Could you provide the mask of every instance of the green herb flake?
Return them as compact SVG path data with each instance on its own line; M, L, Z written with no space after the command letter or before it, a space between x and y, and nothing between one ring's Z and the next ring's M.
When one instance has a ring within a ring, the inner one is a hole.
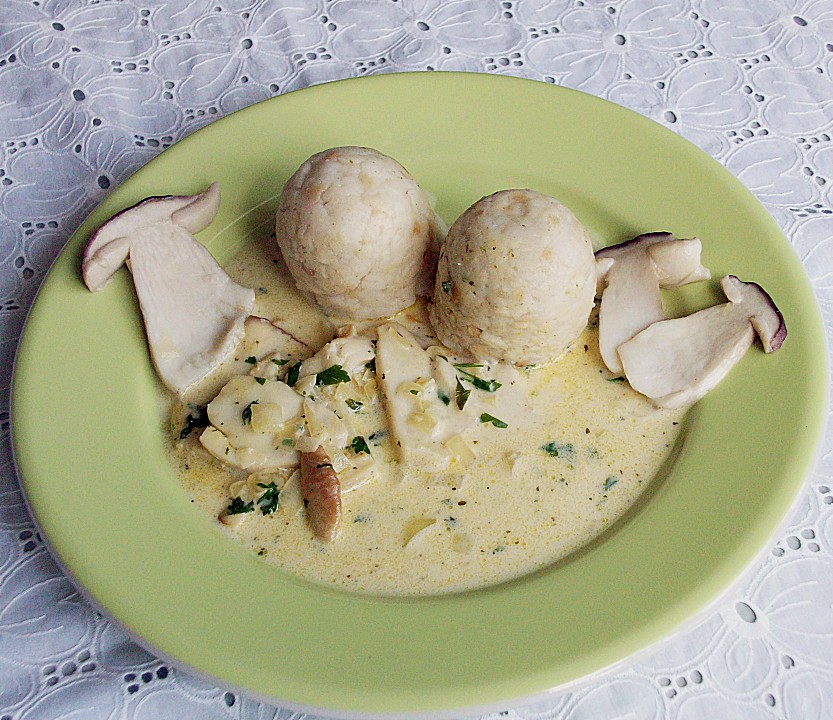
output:
M450 281L442 281L441 285L443 292L450 295L452 291L452 282Z
M272 357L271 362L280 367L288 363L289 359L283 359L273 358Z
M437 389L437 396L444 405L448 406L450 403L450 398L448 394L442 389Z
M286 376L286 384L291 387L295 385L299 378L300 370L302 362L298 361L297 363L291 366Z
M241 414L241 419L243 424L250 424L252 417L252 405L259 404L257 400L255 400L244 408Z
M624 377L620 376L616 377L608 378L607 379L608 382L617 383L621 383L625 381Z
M281 442L282 447L283 446L290 447L294 446L295 442L292 438L283 438Z
M232 498L226 510L227 515L243 514L251 512L254 510L254 502L250 501L246 504L241 497L237 496L237 497Z
M351 444L352 449L355 454L365 453L369 455L371 454L368 444L363 436L357 436L352 439Z
M609 491L613 486L619 482L619 479L614 476L611 476L606 479L604 483L604 490Z
M252 365L257 363L257 358L254 356L250 356L245 359L245 362Z
M264 385L266 381L266 378L260 377L254 377L255 381L260 385Z
M346 398L345 402L349 409L357 413L363 407L363 403L359 401L355 400L351 398Z
M481 423L485 424L489 423L493 425L494 427L504 429L508 427L507 423L493 416L488 413L482 413L479 418Z
M467 371L462 368L469 367L483 367L470 363L465 364L459 364L454 366L464 377L461 379L468 381L476 388L486 392L494 392L501 387L502 384L493 379L483 379Z
M365 363L365 368L369 369L371 372L376 373L376 362L375 358Z
M456 397L456 404L459 410L463 410L467 401L468 401L471 391L463 386L458 378L456 385L456 389L455 393Z
M554 457L559 457L559 449L557 443L553 441L545 444L542 448L549 456Z
M257 500L257 505L264 516L271 514L278 509L280 491L274 482L267 483L269 484L259 483L257 485L258 487L264 489L264 491Z
M415 389L412 389L408 392L413 395L418 395L419 393L419 391Z
M386 430L382 429L372 432L368 437L368 439L372 445L377 446L381 445L384 441L388 434Z
M470 363L456 363L452 366L459 369L462 368L481 368L485 366L481 363L468 362Z
M317 374L315 382L316 386L323 386L336 385L341 383L350 381L349 373L343 369L342 365L335 364Z
M182 440L188 437L194 429L207 427L209 423L206 406L190 406L191 411L186 418L184 427L180 430L179 439Z

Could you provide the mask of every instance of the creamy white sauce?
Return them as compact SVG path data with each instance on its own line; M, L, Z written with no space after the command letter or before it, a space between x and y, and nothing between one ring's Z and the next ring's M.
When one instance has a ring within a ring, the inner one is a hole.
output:
M339 537L328 545L313 537L297 494L287 493L273 514L248 513L231 527L218 522L233 495L255 491L257 481L284 484L288 471L250 478L210 457L197 441L198 429L182 442L178 437L188 406L178 406L169 414L170 456L186 489L216 525L271 563L308 580L369 593L423 595L471 589L509 580L556 562L592 541L623 516L652 482L674 451L684 410L659 410L606 370L599 356L596 328L589 326L570 351L556 363L520 372L526 405L519 411L510 393L522 390L502 388L485 401L494 403L492 414L508 423L506 429L487 425L475 449L477 457L447 473L433 474L400 462L386 425L382 401L367 403L349 418L353 432L366 438L375 462L371 481L343 495L343 522ZM316 349L331 338L335 326L298 296L279 258L253 243L226 268L236 282L257 289L257 313L275 320ZM249 371L243 358L237 358L184 399L204 403L215 394L229 373Z

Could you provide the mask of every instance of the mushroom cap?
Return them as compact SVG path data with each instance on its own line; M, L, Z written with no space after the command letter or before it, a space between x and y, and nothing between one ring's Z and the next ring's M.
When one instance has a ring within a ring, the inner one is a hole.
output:
M428 313L440 340L453 351L480 359L489 359L522 364L537 364L556 359L574 342L586 325L593 306L596 284L595 262L589 233L570 210L556 199L531 190L505 190L481 199L467 210L452 226L441 250L432 303Z
M302 294L329 315L349 319L364 319L388 316L414 303L417 294L428 294L436 263L436 243L445 233L426 195L408 173L397 161L372 149L356 147L338 147L315 154L302 164L285 186L280 200L276 223L276 238L288 268Z

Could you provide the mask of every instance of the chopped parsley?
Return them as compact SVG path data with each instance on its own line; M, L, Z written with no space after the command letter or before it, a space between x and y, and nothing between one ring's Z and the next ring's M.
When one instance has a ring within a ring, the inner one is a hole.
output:
M459 379L457 379L455 395L456 395L456 404L459 410L463 410L468 399L471 393L471 390L464 387Z
M559 449L557 443L552 441L545 444L542 448L546 453L552 457L559 457Z
M184 426L181 430L179 436L181 440L189 436L194 429L199 428L207 427L209 423L206 406L195 406L191 405L191 411L186 417Z
M452 282L450 281L442 281L441 284L442 290L447 294L451 294L452 290Z
M286 384L291 387L295 385L299 379L299 375L302 362L298 361L297 363L290 367L287 373L286 378Z
M363 403L359 401L355 400L351 398L346 398L345 402L349 409L355 412L357 412L363 407Z
M604 490L609 491L614 485L618 483L619 479L614 476L611 476L606 479L604 483Z
M288 359L283 359L273 358L272 357L271 362L278 366L282 366L288 363Z
M254 356L250 356L245 359L245 362L252 365L257 363L257 358Z
M545 453L551 457L564 457L568 459L574 458L575 454L575 450L572 443L568 443L561 445L554 441L551 441L542 446Z
M481 423L486 424L491 423L494 427L504 429L508 427L507 423L493 416L488 413L482 413L479 419Z
M366 363L365 364L365 368L369 369L371 372L376 373L376 362L375 358L374 358Z
M355 436L351 442L351 448L355 454L365 453L369 455L371 454L370 450L366 441L363 436Z
M264 491L257 500L257 505L263 515L267 515L276 511L278 507L280 491L274 482L267 483L269 484L257 483L258 487L264 489Z
M617 377L607 378L608 383L609 382L620 383L624 382L624 377L620 376Z
M475 363L462 363L453 365L463 376L462 380L469 382L476 388L488 392L495 392L502 384L493 379L483 379L464 369L465 368L483 367Z
M448 406L450 403L450 398L448 394L442 389L437 389L437 397L442 401L444 405Z
M254 509L254 502L250 501L246 503L238 496L231 499L231 501L227 507L226 512L229 515L242 514L252 512Z
M266 381L266 378L260 377L254 377L255 381L260 385L264 385Z
M413 395L418 395L419 393L419 391L415 389L412 389L408 392Z
M241 419L243 424L250 424L252 417L252 406L255 404L259 404L257 400L255 400L244 408L241 414Z
M336 385L341 383L350 381L349 373L343 369L342 365L335 364L317 374L315 382L316 386L321 386Z

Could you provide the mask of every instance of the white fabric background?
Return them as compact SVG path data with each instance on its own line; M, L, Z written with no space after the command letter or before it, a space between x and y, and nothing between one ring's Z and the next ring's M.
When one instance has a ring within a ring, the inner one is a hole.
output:
M164 3L153 0L2 0L0 7L0 424L0 720L131 718L290 718L292 712L258 704L201 681L145 653L84 602L56 567L26 512L12 463L9 436L9 386L13 354L27 310L48 267L81 220L107 193L163 149L201 126L252 102L327 80L382 72L459 70L516 75L577 88L634 109L690 139L741 179L775 218L800 257L814 287L829 333L833 314L833 0L186 0ZM810 478L787 529L768 547L752 573L695 626L640 659L540 705L508 711L509 718L613 718L783 718L807 720L833 717L833 439L828 431L819 466Z

